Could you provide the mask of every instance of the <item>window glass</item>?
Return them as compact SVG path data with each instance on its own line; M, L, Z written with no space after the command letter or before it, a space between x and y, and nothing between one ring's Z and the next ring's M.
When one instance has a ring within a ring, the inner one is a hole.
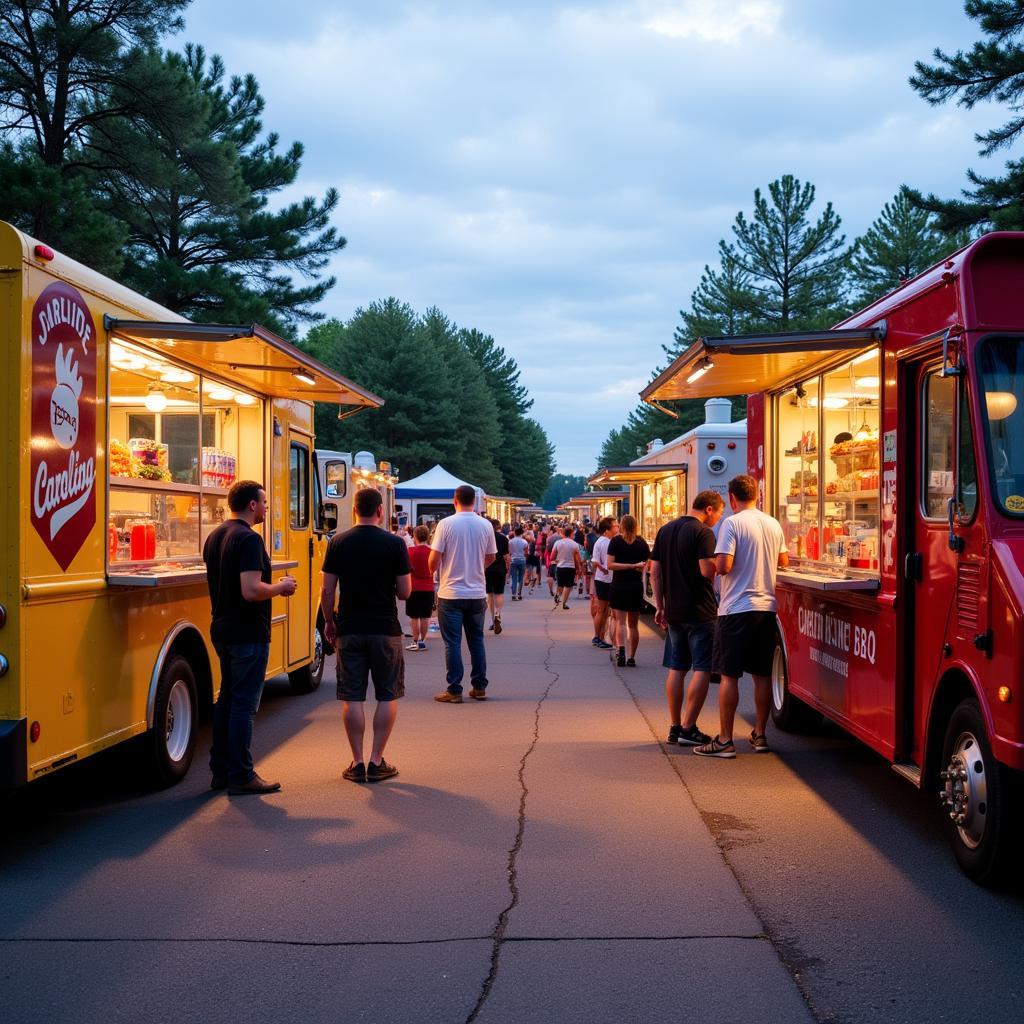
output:
M293 441L290 446L289 485L290 527L298 529L306 528L309 524L308 483L309 454L307 446Z
M960 507L960 514L963 519L973 518L977 505L977 470L974 447L973 430L970 413L970 408L965 392L961 390L961 399L959 405L958 453L956 474L957 500Z
M880 480L880 358L875 348L822 375L810 379L778 396L776 403L778 454L776 498L776 515L782 525L791 558L840 571L861 570L877 572Z
M987 340L978 350L978 365L980 372L982 418L986 429L990 476L995 500L1001 511L1015 515L1024 515L1024 337L1002 337Z
M954 377L942 377L938 369L926 376L922 409L924 420L922 435L924 440L922 483L922 510L925 518L945 520L948 514L948 502L954 493L954 409L956 382Z
M325 493L328 498L340 498L345 497L347 484L346 471L346 463L339 461L333 460L326 463L324 468L325 482Z

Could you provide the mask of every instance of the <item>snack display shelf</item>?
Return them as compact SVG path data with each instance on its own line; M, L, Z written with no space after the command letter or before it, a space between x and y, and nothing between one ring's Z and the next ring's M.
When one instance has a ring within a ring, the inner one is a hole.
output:
M877 503L879 499L878 491L870 491L845 492L825 493L824 498L827 503L834 503L847 504L855 502L872 502ZM788 495L785 504L794 505L818 503L819 495Z
M229 488L224 488L191 484L150 480L138 478L116 477L110 476L110 488L133 490L156 491L172 494L204 495L220 497L228 496Z

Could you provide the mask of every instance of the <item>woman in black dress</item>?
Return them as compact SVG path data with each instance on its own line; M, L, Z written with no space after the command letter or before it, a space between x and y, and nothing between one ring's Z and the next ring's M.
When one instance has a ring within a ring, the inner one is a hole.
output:
M620 533L611 540L607 552L607 565L613 576L610 588L609 603L615 619L615 643L617 647L617 666L636 667L635 656L639 641L638 618L645 605L643 589L644 571L650 557L650 549L647 543L636 531L636 519L631 515L624 515L620 521Z

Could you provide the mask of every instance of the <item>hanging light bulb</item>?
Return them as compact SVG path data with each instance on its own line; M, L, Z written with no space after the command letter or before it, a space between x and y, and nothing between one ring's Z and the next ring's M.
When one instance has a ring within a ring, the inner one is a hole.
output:
M166 395L162 389L156 385L152 385L143 403L148 410L155 413L160 413L166 409L168 402Z
M869 440L873 438L874 433L872 428L865 418L864 421L854 436L854 441L862 441Z

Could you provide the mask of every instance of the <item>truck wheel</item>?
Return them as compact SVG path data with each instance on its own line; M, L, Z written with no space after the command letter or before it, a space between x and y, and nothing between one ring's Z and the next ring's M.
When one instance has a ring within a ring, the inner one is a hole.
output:
M993 884L999 881L1015 847L1016 830L1012 827L1011 782L1005 769L996 762L987 737L983 716L975 699L969 698L961 702L951 715L943 744L939 796L947 816L950 842L957 861L966 875L980 884Z
M821 715L791 694L788 683L788 663L780 641L775 648L772 665L771 680L771 714L774 724L783 731L798 733L815 731L821 726Z
M153 728L149 732L150 758L157 784L163 786L174 784L186 775L192 760L196 742L197 708L196 686L193 672L187 660L179 655L172 655L165 663L161 671L156 691Z
M313 659L308 665L289 673L289 682L292 692L299 695L306 694L316 691L320 685L323 674L325 659L324 640L321 627L317 624L313 637Z

